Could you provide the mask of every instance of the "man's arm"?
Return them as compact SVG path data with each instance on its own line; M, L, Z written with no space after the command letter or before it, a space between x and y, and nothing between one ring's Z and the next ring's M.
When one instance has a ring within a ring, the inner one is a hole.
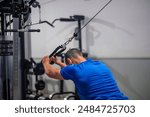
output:
M60 73L60 69L54 68L53 66L49 64L49 63L53 60L48 58L50 57L47 56L43 58L42 61L44 68L46 74L50 77L55 79L64 80L64 78L62 77Z

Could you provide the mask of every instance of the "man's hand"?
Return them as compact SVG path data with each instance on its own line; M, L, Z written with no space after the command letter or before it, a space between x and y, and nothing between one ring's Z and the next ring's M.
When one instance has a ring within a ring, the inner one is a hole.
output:
M58 64L63 63L56 57L52 56L51 59L54 63L60 65Z
M54 63L58 65L62 68L66 66L66 64L62 62L56 57L51 57L51 59Z
M42 62L44 65L47 64L51 63L52 59L53 58L49 58L48 56L44 56L46 57L43 57Z
M67 65L59 60L58 59L57 57L53 57L49 58L48 56L45 56L42 60L43 65L45 66L46 65L50 65L50 64L52 61L56 64L60 66L62 68L66 66Z

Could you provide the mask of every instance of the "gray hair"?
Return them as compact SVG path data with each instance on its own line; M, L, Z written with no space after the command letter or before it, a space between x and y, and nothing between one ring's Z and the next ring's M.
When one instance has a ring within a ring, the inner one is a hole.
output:
M67 65L68 63L67 62L67 58L77 58L79 56L83 56L81 51L80 50L76 48L71 48L73 49L70 49L66 52L65 57L65 61Z

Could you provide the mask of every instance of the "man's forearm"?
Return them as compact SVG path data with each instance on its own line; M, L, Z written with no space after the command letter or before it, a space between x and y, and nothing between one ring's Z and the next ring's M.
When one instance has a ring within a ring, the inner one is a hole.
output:
M48 76L52 78L57 79L63 80L63 78L60 73L60 69L59 69L52 67L53 66L49 64L50 62L50 58L47 56L45 56L42 60L42 61L44 68L45 72ZM65 64L61 64L62 67L66 65Z
M49 77L56 79L63 80L62 76L60 74L60 69L55 68L53 67L49 64L44 64L45 72Z
M45 73L48 75L52 74L51 70L52 68L53 67L49 64L44 64Z
M58 65L62 68L68 65L66 65L66 64L62 62L58 62L57 65Z

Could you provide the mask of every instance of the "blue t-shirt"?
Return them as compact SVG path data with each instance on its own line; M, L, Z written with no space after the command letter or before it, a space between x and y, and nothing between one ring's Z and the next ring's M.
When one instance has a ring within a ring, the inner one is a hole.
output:
M111 72L104 63L103 63L99 61L95 61L91 59L89 59L79 64L69 65L63 68L62 68L60 72L63 78L67 80L72 80L74 83L77 90L78 96L79 94L80 99L85 100L114 100L121 99L119 100L125 99L129 99L121 93L117 85Z

